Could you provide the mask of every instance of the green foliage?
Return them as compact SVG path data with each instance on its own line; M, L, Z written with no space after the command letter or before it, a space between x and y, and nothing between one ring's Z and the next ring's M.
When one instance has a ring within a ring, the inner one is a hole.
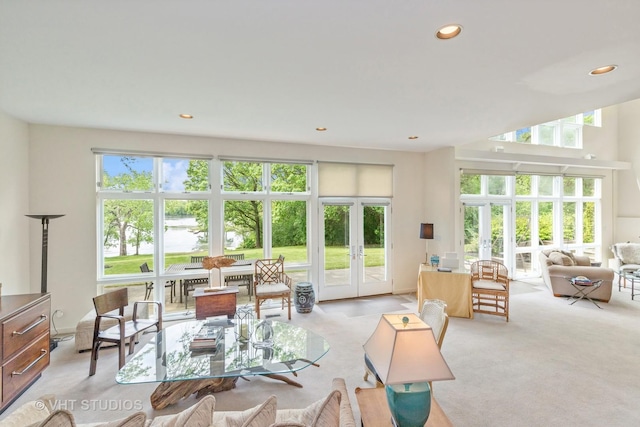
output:
M480 194L481 190L481 175L462 174L460 181L460 193L463 194L476 195Z
M305 192L307 189L307 165L291 164L271 164L271 191L276 192Z
M136 249L136 255L142 242L151 243L153 239L153 203L149 200L139 200L109 199L104 202L104 216L103 221L105 229L103 243L105 247L113 247L119 244L120 255L127 255L127 243L132 244ZM128 172L119 174L111 177L106 171L103 175L103 187L109 189L118 189L124 191L133 191L146 190L153 187L152 176L151 172L139 171L135 168L136 158L122 157L121 161Z

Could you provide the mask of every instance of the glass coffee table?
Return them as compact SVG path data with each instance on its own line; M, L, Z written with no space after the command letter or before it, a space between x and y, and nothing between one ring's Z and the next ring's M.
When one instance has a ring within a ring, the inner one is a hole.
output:
M260 322L251 319L248 325L233 325L234 319L224 322L222 334L214 348L190 351L191 342L207 321L188 321L167 327L158 333L127 362L117 374L116 380L119 384L160 383L151 396L151 403L154 409L161 409L195 393L199 396L234 388L238 379L259 375L283 381L293 386L302 387L299 383L284 375L290 373L297 377L297 371L312 365L319 366L316 362L331 348L324 338L304 328L275 320L268 320L272 333L269 342L258 341L253 333Z

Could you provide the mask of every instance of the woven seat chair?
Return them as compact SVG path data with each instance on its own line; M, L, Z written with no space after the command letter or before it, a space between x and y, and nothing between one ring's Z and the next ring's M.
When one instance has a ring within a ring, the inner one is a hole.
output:
M420 314L420 318L428 325L431 326L438 347L441 348L448 326L449 318L445 311L447 306L444 301L436 299L428 299L423 302ZM364 380L367 381L370 374L376 379L376 387L382 387L384 386L368 358L365 353L365 369Z
M260 318L260 305L266 300L275 298L282 300L282 310L286 301L288 308L288 319L291 320L291 292L292 280L284 271L284 257L281 256L277 259L260 259L255 262L255 276L254 286L255 310L257 318Z
M508 271L505 265L499 262L490 260L480 260L475 262L471 266L472 297L473 311L475 312L505 317L508 323L509 318L509 284Z

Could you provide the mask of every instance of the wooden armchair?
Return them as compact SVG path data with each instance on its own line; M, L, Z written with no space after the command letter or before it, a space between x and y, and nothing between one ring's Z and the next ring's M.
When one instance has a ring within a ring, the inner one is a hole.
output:
M509 320L509 284L508 271L505 265L499 262L490 260L480 260L475 262L471 266L472 300L473 312L502 316Z
M282 309L284 309L284 303L287 302L288 308L288 319L291 320L291 292L292 280L284 271L284 257L281 256L277 259L261 259L256 261L255 266L254 297L255 295L255 309L257 318L260 318L260 306L262 302L268 299L279 298L282 302Z
M157 301L140 301L134 302L132 320L126 321L124 315L124 309L128 304L128 288L124 288L100 295L93 298L96 315L90 365L90 377L95 374L99 350L102 342L116 343L119 350L119 369L125 364L125 356L124 347L127 340L129 345L129 354L133 354L137 334L153 327L159 332L162 328L162 303ZM138 319L137 311L139 304L156 304L157 320L151 319ZM100 329L101 320L106 318L116 319L118 324L102 331Z

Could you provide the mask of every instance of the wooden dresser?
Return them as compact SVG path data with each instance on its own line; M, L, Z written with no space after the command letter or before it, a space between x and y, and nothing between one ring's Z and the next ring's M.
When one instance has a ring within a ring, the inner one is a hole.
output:
M50 294L23 294L4 296L0 298L0 319L2 338L0 345L0 388L1 392L0 413L27 388L40 377L42 371L49 365L50 357Z

